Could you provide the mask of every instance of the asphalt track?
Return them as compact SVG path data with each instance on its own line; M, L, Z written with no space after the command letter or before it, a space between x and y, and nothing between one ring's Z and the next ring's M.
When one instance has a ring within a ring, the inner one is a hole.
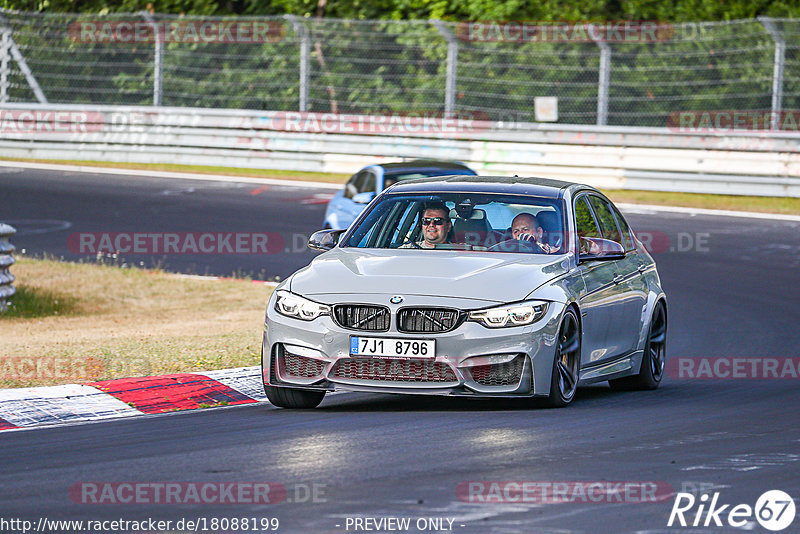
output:
M679 379L668 375L658 391L619 393L603 385L581 389L573 406L559 410L537 409L521 402L351 394L330 395L316 411L282 411L266 405L250 405L0 434L0 518L97 519L280 518L280 532L354 532L352 518L412 518L451 518L454 532L732 532L732 527L666 527L674 497L648 502L591 502L586 499L563 503L470 502L457 489L472 481L649 481L676 490L719 492L719 504L754 504L763 491L778 489L800 498L800 391L798 379L726 380ZM661 277L669 299L668 357L797 357L800 344L797 271L800 266L800 223L628 211L634 229L651 234ZM324 206L311 190L226 183L130 178L42 171L0 172L0 217L22 230L13 242L29 252L76 258L66 245L69 234L78 232L264 231L307 236L320 225ZM70 499L69 487L84 482L274 482L289 489L287 501L268 505L83 504ZM311 252L291 252L262 255L143 256L129 258L136 263L153 261L176 271L226 275L238 272L282 277L311 259ZM317 499L305 499L305 488L317 484ZM766 531L751 517L747 530ZM800 532L800 518L783 532Z

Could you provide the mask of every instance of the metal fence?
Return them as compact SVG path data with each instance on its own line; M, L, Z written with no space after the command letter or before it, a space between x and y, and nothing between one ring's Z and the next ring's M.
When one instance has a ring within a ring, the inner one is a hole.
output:
M6 224L0 223L0 313L6 311L8 304L8 299L15 294L15 288L12 284L15 278L9 269L16 262L12 254L16 249L8 240L17 232L14 228Z
M435 21L359 21L283 17L195 18L146 13L104 15L0 12L0 102L36 102L166 106L372 114L476 112L491 120L536 121L536 97L558 97L558 123L664 127L675 113L690 110L760 110L768 113L800 107L800 19L764 19L692 24L642 23L631 32L615 23L546 25L531 23L458 23Z

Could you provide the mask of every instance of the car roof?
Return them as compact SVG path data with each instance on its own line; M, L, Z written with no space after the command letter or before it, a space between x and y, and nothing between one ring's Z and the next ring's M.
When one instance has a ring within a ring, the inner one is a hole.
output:
M389 189L392 194L403 193L422 193L461 192L517 194L556 198L561 198L567 190L575 191L582 189L596 190L592 187L576 183L537 177L477 176L454 175L413 179L400 182Z
M467 170L473 172L472 169L461 163L451 161L429 160L412 160L410 161L387 163L376 165L383 168L387 172L395 172L407 170L432 169L440 169Z

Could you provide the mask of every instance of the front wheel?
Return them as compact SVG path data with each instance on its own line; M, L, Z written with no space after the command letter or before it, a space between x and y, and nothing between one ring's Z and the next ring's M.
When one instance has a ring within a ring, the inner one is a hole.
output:
M574 310L570 308L565 312L559 333L551 380L550 394L546 404L551 407L562 407L568 405L574 398L577 388L579 378L581 337L577 316Z
M265 385L264 387L266 395L270 403L278 407L296 409L308 409L317 407L321 402L325 395L326 391L312 391L300 389L284 387L277 387Z
M632 376L608 381L613 390L654 390L658 387L663 377L666 357L666 338L667 324L666 311L664 306L660 301L654 310L646 342L639 374Z

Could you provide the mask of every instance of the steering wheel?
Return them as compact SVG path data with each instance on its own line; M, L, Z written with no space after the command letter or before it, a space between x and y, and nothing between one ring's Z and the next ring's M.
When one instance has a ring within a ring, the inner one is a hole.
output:
M546 253L542 247L538 243L534 241L511 239L506 240L494 245L488 249L489 251L520 252L540 254L544 254Z
M410 241L405 242L400 246L403 246L409 244L413 247L412 248L418 249L422 249L422 248L416 241L412 240Z

